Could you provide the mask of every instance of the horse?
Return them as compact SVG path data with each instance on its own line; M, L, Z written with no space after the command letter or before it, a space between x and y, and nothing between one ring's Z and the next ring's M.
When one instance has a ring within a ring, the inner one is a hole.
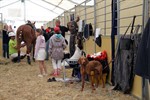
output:
M26 49L27 60L28 64L31 64L30 56L32 45L33 47L33 61L34 59L34 53L36 40L36 36L34 26L35 22L31 24L29 20L28 23L20 26L18 27L16 35L17 35L17 43L18 57L18 62L20 62L20 52L21 42L24 41L26 45L27 51Z

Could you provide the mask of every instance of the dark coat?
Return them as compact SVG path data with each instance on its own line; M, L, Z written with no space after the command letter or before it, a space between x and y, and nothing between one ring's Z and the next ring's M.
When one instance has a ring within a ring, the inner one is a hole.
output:
M3 33L2 37L3 35L3 44L8 44L9 42L9 38L8 34L6 30L2 30L2 35Z
M91 22L90 24L86 24L84 27L84 36L86 39L90 38L88 37L93 35L93 28Z
M68 32L69 29L67 27L63 26L59 26L59 27L61 31L62 36L65 38L65 32Z
M141 41L139 47L137 57L135 71L136 74L142 77L146 78L150 80L150 17L149 19L143 33Z

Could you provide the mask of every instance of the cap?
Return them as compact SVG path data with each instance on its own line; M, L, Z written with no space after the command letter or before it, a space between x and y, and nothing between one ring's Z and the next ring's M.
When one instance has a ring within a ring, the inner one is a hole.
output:
M9 35L9 37L14 36L15 36L15 33L14 32L10 32Z
M54 29L55 33L56 33L60 32L60 28L59 27L55 27Z

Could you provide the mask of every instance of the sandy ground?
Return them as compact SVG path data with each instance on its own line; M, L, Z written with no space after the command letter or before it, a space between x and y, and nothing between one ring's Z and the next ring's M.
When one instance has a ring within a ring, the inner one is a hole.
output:
M113 91L111 90L112 88L111 86L107 84L105 88L98 87L94 93L91 93L91 91L90 84L86 82L85 85L84 91L82 92L80 92L81 87L81 83L75 82L72 84L68 83L65 87L65 84L62 82L47 82L47 79L52 76L49 76L41 78L40 78L37 76L39 72L38 65L38 63L36 62L32 62L32 65L28 65L26 62L26 59L25 59L19 63L13 63L8 60L0 60L0 62L2 62L3 63L9 61L7 62L10 62L6 65L0 64L0 100L135 100L137 99L129 95L125 95L120 92ZM51 61L50 60L45 62L49 73L52 71ZM62 76L63 75L58 76L61 78ZM69 71L70 70L66 71L69 72Z

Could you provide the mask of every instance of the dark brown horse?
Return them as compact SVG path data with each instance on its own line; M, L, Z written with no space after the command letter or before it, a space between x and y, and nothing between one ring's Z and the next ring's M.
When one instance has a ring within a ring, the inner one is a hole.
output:
M28 23L30 24L21 25L17 30L17 42L18 56L18 62L20 62L20 52L21 42L24 41L26 45L27 49L26 52L27 56L27 60L28 64L31 64L30 56L31 50L32 47L33 49L33 58L34 56L34 52L35 48L36 38L35 29L32 27L35 27L31 25L33 24ZM33 59L34 61L34 58Z

